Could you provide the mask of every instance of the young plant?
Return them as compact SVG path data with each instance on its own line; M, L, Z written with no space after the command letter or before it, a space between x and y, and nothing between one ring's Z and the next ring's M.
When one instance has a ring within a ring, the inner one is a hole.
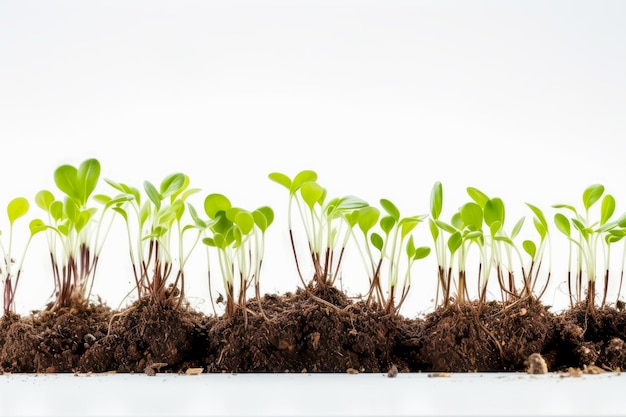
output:
M9 229L8 246L5 247L0 240L0 249L4 263L4 268L0 267L0 276L2 280L3 290L3 302L4 316L8 316L15 311L15 295L19 282L26 253L34 235L43 230L41 221L35 220L31 221L30 226L30 236L23 249L22 254L16 267L12 266L16 261L13 256L13 240L14 222L28 213L29 207L29 201L21 196L10 201L7 207L7 214L9 221Z
M567 238L570 243L570 256L568 262L568 288L570 296L570 304L582 302L583 284L583 274L586 278L587 285L586 302L587 310L591 312L595 311L596 282L598 265L599 249L603 249L604 259L604 289L601 306L605 305L608 290L610 261L610 252L611 244L618 240L619 233L611 233L622 221L610 221L615 209L615 201L613 196L609 194L604 195L604 186L600 184L595 184L588 187L583 191L582 198L584 213L579 212L574 206L566 204L557 204L552 207L564 210L574 215L568 218L562 213L557 213L554 220L557 227ZM575 290L572 289L572 276L571 271L572 267L571 244L577 251L577 265ZM599 217L595 220L590 217L590 209L602 198ZM578 232L576 237L571 234L574 228Z
M35 230L45 229L49 248L55 288L54 299L48 307L53 310L77 304L82 305L88 303L95 276L99 258L108 230L102 233L103 218L108 205L101 212L100 217L96 220L97 208L88 206L89 199L96 187L100 176L100 163L95 159L87 159L77 167L70 165L62 165L54 171L54 181L59 190L65 195L63 200L56 200L52 192L45 190L38 192L35 198L37 205L47 213L47 222L38 219L35 224Z
M334 281L338 275L345 247L355 223L348 221L354 211L369 206L366 202L356 197L350 196L336 198L326 201L326 190L317 183L317 174L313 171L305 170L297 174L292 180L287 175L277 172L269 174L269 178L283 186L289 191L288 210L288 219L289 235L299 277L305 288L313 284L322 291L334 285ZM307 238L310 255L314 270L313 279L307 283L302 274L293 235L292 218L293 202L295 201Z
M210 230L211 235L202 240L205 245L216 248L224 287L226 295L226 313L227 317L233 317L238 306L242 309L247 324L247 291L253 282L255 293L261 312L260 275L264 253L265 232L274 220L273 210L265 205L251 212L237 207L233 207L229 199L221 194L214 193L207 196L204 202L204 210L211 220Z
M387 214L378 221L381 212L375 207L367 206L355 211L348 216L349 223L358 225L362 233L362 238L365 251L362 250L357 238L357 245L367 267L370 283L367 299L367 303L374 302L389 314L396 314L406 299L411 285L411 269L414 262L427 256L430 252L430 247L415 247L413 236L409 235L417 225L427 217L425 215L419 216L401 217L399 209L390 200L381 199L380 204ZM403 252L406 254L404 279L399 299L396 303L396 295L401 266L401 256ZM386 297L382 287L382 268L385 260L387 264L387 294ZM377 223L382 234L376 232L373 228Z
M527 271L522 266L523 282L523 286L520 293L522 297L535 297L535 289L537 284L540 280L540 273L546 248L550 246L550 237L548 223L544 214L538 207L529 203L526 203L533 213L533 222L535 229L539 236L539 241L537 242L527 239L522 242L522 246L524 250L530 257L530 265ZM547 275L543 286L536 298L540 299L547 289L551 276L551 249Z
M149 181L144 181L143 186L146 198L145 199L137 188L105 179L106 182L122 194L114 198L102 195L97 197L104 203L113 206L113 210L122 216L126 225L130 255L138 299L146 298L157 305L170 305L179 307L185 299L185 265L190 255L200 239L203 228L197 224L183 224L183 217L186 211L185 200L199 189L188 189L189 179L187 175L180 173L175 173L164 177L158 188ZM189 231L195 231L190 248L186 250L184 236ZM174 258L179 259L173 280L170 278L175 267ZM174 250L178 252L176 257Z

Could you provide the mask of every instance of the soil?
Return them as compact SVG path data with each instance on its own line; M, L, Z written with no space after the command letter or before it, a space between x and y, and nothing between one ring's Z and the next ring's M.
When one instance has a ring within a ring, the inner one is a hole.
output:
M560 314L551 313L550 308L535 300L520 300L510 303L497 302L454 304L447 308L440 308L422 318L406 318L400 315L386 314L379 308L348 297L333 287L321 292L309 288L295 293L264 295L260 307L256 300L249 300L245 312L240 308L233 317L207 316L187 306L161 306L142 299L118 312L101 303L51 311L35 311L24 317L13 314L0 318L0 371L29 373L60 372L125 372L154 374L158 372L184 372L189 369L203 368L207 372L331 372L338 373L377 372L393 374L397 372L470 372L497 371L566 371L573 369L619 370L626 368L626 312L610 307L599 308L589 314L585 305L576 306Z

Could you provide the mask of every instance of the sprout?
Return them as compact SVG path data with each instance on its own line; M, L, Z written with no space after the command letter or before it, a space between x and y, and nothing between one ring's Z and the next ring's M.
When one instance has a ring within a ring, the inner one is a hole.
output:
M580 213L574 206L566 204L557 204L552 207L571 213L569 218L560 212L556 214L554 220L557 227L566 237L570 243L570 253L568 263L568 287L571 306L582 301L583 285L583 274L586 278L587 284L586 302L587 310L591 312L595 311L595 304L598 252L601 247L604 257L604 288L601 306L605 306L609 281L610 257L611 244L620 240L623 236L621 231L616 227L622 227L622 220L610 221L615 209L615 201L613 196L609 194L604 195L604 186L600 184L595 184L588 187L583 191L582 198L584 213ZM577 251L577 265L575 289L572 289L572 247ZM599 218L595 220L590 219L590 210L601 199ZM572 236L572 231L577 231L577 236Z
M38 219L30 233L45 230L50 254L55 288L54 294L55 298L50 305L50 309L55 309L88 302L93 284L99 258L108 230L102 233L103 216L110 205L105 206L97 220L97 208L88 206L89 199L96 187L100 174L100 163L95 159L87 159L77 168L71 165L62 165L54 171L54 180L57 187L65 196L63 200L56 200L52 192L45 190L38 192L35 198L37 205L47 213L47 222Z
M359 250L367 267L370 283L367 299L368 304L373 301L387 313L397 313L406 299L411 285L411 267L415 261L427 257L430 252L430 247L415 247L414 238L410 234L417 225L427 217L423 215L419 216L401 217L398 207L387 199L381 199L380 204L387 214L378 221L381 212L377 209L369 206L361 208L348 217L350 224L357 224L362 233L362 243L365 247L365 253L361 248L357 239ZM396 303L396 290L400 273L402 251L406 257L406 264L402 289L399 299ZM385 260L388 265L386 277L388 290L386 297L383 291L381 281L382 267ZM372 230L377 223L382 234Z
M226 313L227 317L233 317L237 307L241 308L247 325L246 294L250 284L254 282L255 294L262 312L260 297L260 274L264 252L264 246L265 232L273 221L274 215L273 211L270 207L264 206L250 212L241 208L233 207L229 199L221 194L209 194L204 200L204 210L211 220L210 227L211 236L205 238L201 241L208 246L216 248L226 296ZM238 280L237 289L235 278L238 274Z
M269 173L269 178L283 186L289 190L288 211L288 219L289 235L299 277L305 288L314 283L321 291L334 285L335 280L338 275L345 247L355 223L351 218L354 211L369 206L366 202L354 196L347 196L326 201L326 190L317 183L317 174L313 171L305 170L297 174L293 180L284 174L278 173ZM314 270L313 282L307 283L302 274L293 235L292 220L292 208L295 200L305 231Z
M169 304L179 307L185 298L185 265L200 239L202 231L209 225L202 223L183 224L183 216L187 210L186 199L200 190L188 189L189 177L182 173L175 173L164 177L158 188L149 181L144 181L145 200L137 188L109 180L104 180L121 194L114 198L100 194L99 200L109 206L125 220L130 255L138 299L148 298L152 302L159 305ZM184 236L189 231L195 231L190 248L185 251ZM174 258L179 259L173 283L170 278L174 268ZM176 257L174 250L178 251Z
M30 235L23 249L19 262L14 269L13 265L16 261L13 256L13 250L14 224L16 220L26 215L29 210L30 205L27 199L22 197L18 197L10 201L7 207L7 214L9 221L9 229L8 246L5 247L0 240L0 249L4 263L4 268L0 267L0 276L2 280L3 290L3 303L4 315L7 316L15 312L15 295L19 282L26 253L34 235L43 230L41 222L37 220L30 221Z

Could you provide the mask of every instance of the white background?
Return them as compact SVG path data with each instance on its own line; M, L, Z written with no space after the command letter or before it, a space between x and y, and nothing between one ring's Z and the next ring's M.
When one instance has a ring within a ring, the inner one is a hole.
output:
M303 169L314 169L331 196L356 195L374 204L382 197L395 201L403 215L428 213L430 189L436 180L444 183L444 219L468 199L464 189L471 185L506 201L508 230L520 216L531 214L523 203L532 202L553 216L552 204L566 202L579 206L583 188L599 181L616 197L618 214L626 210L624 181L626 93L626 3L617 1L263 1L0 1L0 211L16 195L31 198L42 188L54 189L52 175L56 166L95 157L101 161L103 177L140 186L145 179L156 183L171 172L184 171L202 191L195 203L211 192L226 193L236 205L252 209L267 203L276 210L276 222L269 231L262 285L264 292L292 291L299 285L287 240L286 191L266 178L274 170L293 175ZM121 222L116 222L102 255L94 291L116 308L133 284ZM17 298L18 313L44 306L53 287L44 238L38 237L29 250ZM415 266L412 298L404 311L407 316L432 309L436 276L433 257ZM545 295L545 303L564 307L565 242L554 229L553 288ZM188 294L194 306L209 313L204 257L201 251L191 260ZM360 264L347 262L343 278L345 289L356 294L367 282ZM425 225L419 225L418 244L431 244ZM6 242L9 221L1 214L0 227ZM26 222L18 222L16 233L26 234ZM33 203L29 218L43 215ZM103 182L99 191L110 192Z

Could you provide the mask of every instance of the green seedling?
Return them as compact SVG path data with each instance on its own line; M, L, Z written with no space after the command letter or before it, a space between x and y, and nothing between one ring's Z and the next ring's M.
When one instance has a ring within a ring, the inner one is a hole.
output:
M288 224L290 240L298 274L303 285L307 288L312 284L323 290L334 285L335 280L338 275L345 248L355 222L348 220L354 211L369 206L366 202L356 197L350 196L326 200L327 191L316 182L317 174L313 171L305 170L297 174L292 180L287 175L280 173L269 173L269 178L288 189L289 193L288 208ZM306 235L314 271L312 282L307 282L302 274L293 235L292 214L295 201Z
M209 225L202 223L184 223L183 218L187 211L186 198L200 190L194 188L188 189L190 180L187 175L178 172L164 177L158 188L148 180L143 182L144 197L137 188L105 179L107 183L120 193L116 198L103 195L98 196L99 200L109 206L124 219L126 226L130 256L138 299L146 298L158 305L170 304L179 307L185 299L185 266L193 250L199 241L202 231ZM187 232L194 232L190 248L186 250L184 237ZM171 279L174 267L174 256L178 259L175 276Z
M34 235L43 230L41 221L37 220L30 221L30 236L25 245L17 265L13 265L16 261L13 255L14 222L25 215L29 212L30 205L27 199L22 197L18 197L10 201L7 207L7 214L9 221L9 229L8 246L4 246L0 240L0 249L4 263L4 268L0 267L0 276L2 280L3 288L3 303L4 315L7 316L15 312L15 297L21 274L26 253Z
M47 222L38 219L35 224L35 231L46 230L47 241L50 254L55 287L53 300L48 307L54 310L61 307L68 307L75 303L83 304L88 302L95 277L99 259L109 228L102 230L104 214L111 205L105 206L97 220L98 208L88 206L89 199L97 186L100 174L100 163L95 159L87 159L77 167L70 165L62 165L54 171L54 180L57 187L64 195L63 200L56 200L52 192L45 190L38 192L35 198L36 204L47 213Z
M570 214L570 218L561 212L556 214L554 220L557 227L566 237L570 243L570 253L568 263L568 288L571 306L582 301L583 287L583 276L586 276L587 291L585 300L588 311L593 312L595 308L596 284L598 265L599 249L604 252L604 288L601 306L605 306L609 281L610 257L611 244L618 241L623 237L616 228L626 224L623 215L619 221L611 221L615 208L615 198L609 194L604 194L605 188L600 184L595 184L588 187L583 191L582 198L584 212L579 212L574 206L566 204L559 204L552 206ZM590 218L590 209L601 199L599 218L595 219ZM572 282L572 248L577 252L574 290Z
M251 212L237 207L233 207L229 199L221 194L214 193L206 196L204 203L205 212L209 216L211 224L209 228L211 235L203 239L203 243L210 247L214 247L217 251L224 288L226 295L226 313L227 317L233 317L238 306L242 310L247 325L247 291L253 282L255 294L262 313L260 286L260 275L264 253L266 231L273 221L274 217L273 210L269 207L263 206ZM239 277L236 289L236 276Z
M440 220L443 203L443 189L441 183L436 182L431 192L431 197L429 226L434 243L438 266L438 283L436 300L441 299L442 306L447 307L451 301L454 274L453 261L457 260L456 277L457 275L456 303L464 303L469 295L467 283L467 257L471 246L475 245L479 252L479 261L477 287L480 302L485 302L492 269L495 270L503 301L510 301L524 297L532 297L535 285L539 276L539 267L535 268L536 261L543 256L544 245L540 244L538 251L536 244L529 240L523 242L523 248L532 258L530 268L526 271L520 250L514 242L524 223L524 216L516 222L510 233L505 232L505 204L499 197L492 198L476 188L468 187L467 192L472 200L461 206L458 212L453 215L448 223ZM540 231L542 243L547 233L547 224L541 211L533 206L535 212L540 213L543 223L535 217L535 225ZM523 280L523 287L518 290L515 278L513 259L519 259Z
M397 314L408 295L411 284L411 267L415 261L426 257L430 252L430 247L416 247L411 233L416 226L425 219L425 215L419 216L401 217L399 209L389 199L381 199L380 204L387 214L380 219L380 212L377 208L369 206L363 207L353 212L347 216L349 224L357 224L361 232L364 249L363 251L357 238L357 245L367 268L370 282L370 286L367 296L367 303L374 302L387 313ZM404 279L399 299L396 303L396 294L401 267L401 256L404 251L406 257ZM382 272L385 261L387 265L387 295L385 296L382 286ZM374 227L378 224L380 231L374 231Z

